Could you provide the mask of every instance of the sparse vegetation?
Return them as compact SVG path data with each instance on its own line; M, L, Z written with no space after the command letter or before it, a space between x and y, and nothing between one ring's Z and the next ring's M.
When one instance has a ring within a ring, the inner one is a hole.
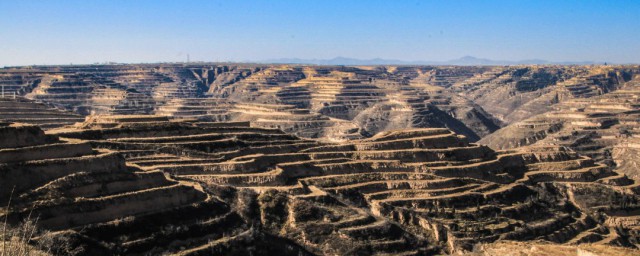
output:
M110 74L114 86L95 88L89 82L103 74L85 77L87 81L63 83L45 81L47 88L34 88L38 98L102 113L132 114L137 111L135 104L151 104L140 108L140 112L158 111L175 114L172 118L158 115L93 115L80 125L44 131L35 126L0 122L0 157L0 196L15 194L15 207L6 207L3 242L18 255L38 253L59 255L200 254L320 254L343 255L380 254L424 255L473 251L479 243L486 245L507 240L542 241L570 246L591 243L632 248L638 244L639 189L636 181L617 172L608 161L619 156L621 152L595 147L599 140L634 139L632 121L607 132L625 131L622 137L598 132L623 123L609 120L619 105L602 106L556 117L563 124L521 123L522 131L534 130L528 143L544 142L546 136L569 127L584 127L558 137L552 142L586 146L596 159L585 157L567 148L547 144L501 152L469 141L494 131L500 123L462 94L499 84L506 94L553 93L559 85L546 82L564 81L570 93L595 99L594 91L613 95L618 83L610 69L595 70L587 76L570 80L589 68L543 67L414 67L374 68L342 67L252 66L248 72L219 84L214 78L242 71L241 64L225 68L170 65L132 70L126 64ZM80 86L96 97L64 99ZM115 85L124 71L143 82ZM28 109L34 102L18 100L1 102ZM221 99L199 98L206 91L226 94ZM636 93L622 91L616 96L630 101ZM328 138L333 140L304 139L291 134ZM622 112L635 111L636 105L626 104ZM574 104L560 96L556 102ZM186 121L172 119L179 116L193 118ZM583 113L595 113L584 122ZM432 127L393 130L416 126ZM195 86L183 87L187 80ZM240 120L236 122L216 122L220 120Z
M39 256L49 255L51 251L43 251L38 248L45 248L47 244L40 241L36 242L35 237L38 233L36 222L29 219L16 226L12 226L5 224L2 229L2 241L0 249L0 255L5 256L30 256L34 255Z
M260 194L257 199L260 206L261 221L266 229L276 231L277 234L284 223L285 223L288 216L288 201L287 194L283 192L279 192L273 189L267 191Z

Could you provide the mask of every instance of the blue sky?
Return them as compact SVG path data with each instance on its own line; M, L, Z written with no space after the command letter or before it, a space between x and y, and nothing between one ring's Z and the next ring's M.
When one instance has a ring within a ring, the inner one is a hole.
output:
M455 59L466 55L501 60L544 59L552 61L605 61L621 63L640 63L640 1L539 0L485 1L476 0L408 1L397 0L379 1L332 0L283 1L165 1L129 0L53 1L1 0L0 5L0 66L11 65L89 63L110 61L133 62L183 61L188 53L193 61L238 61L289 58L327 59L339 56L364 59L376 58L435 61Z

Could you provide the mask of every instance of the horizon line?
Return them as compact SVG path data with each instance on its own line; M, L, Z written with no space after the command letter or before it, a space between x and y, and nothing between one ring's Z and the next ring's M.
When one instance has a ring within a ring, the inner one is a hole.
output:
M3 68L20 67L70 66L105 65L123 65L140 64L142 65L161 64L227 63L244 64L260 64L264 65L273 64L305 65L322 66L382 66L386 65L407 66L509 66L532 65L574 65L579 66L602 65L640 65L640 62L631 62L623 63L604 61L551 61L543 59L534 58L519 60L497 60L486 58L480 58L468 55L456 59L442 60L411 60L391 59L379 58L381 57L363 59L339 56L331 58L305 58L291 57L273 58L262 60L225 60L205 61L201 60L181 61L152 61L132 62L110 61L86 63L48 63L20 65L11 65L3 64ZM383 63L365 64L341 64L337 63L319 64L316 62L325 62L341 60L349 61L370 62L376 61ZM457 64L449 63L457 61L486 61L494 63L483 63ZM541 63L532 63L534 62L543 62ZM531 63L526 62L531 61Z

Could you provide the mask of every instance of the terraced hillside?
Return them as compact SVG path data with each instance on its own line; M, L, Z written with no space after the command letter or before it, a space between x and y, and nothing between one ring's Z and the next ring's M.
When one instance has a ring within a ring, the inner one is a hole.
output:
M527 145L556 145L570 148L597 161L628 175L633 178L639 179L638 164L640 160L638 153L638 125L640 109L640 76L636 75L636 77L623 85L620 89L604 95L585 99L575 99L557 105L557 109L548 113L536 116L504 128L484 138L479 142L497 149L514 148Z
M7 121L33 124L45 129L57 128L83 121L84 117L75 113L63 110L41 103L37 103L31 100L25 99L21 97L11 98L0 98L0 121Z
M23 220L32 220L39 227L50 231L55 239L50 245L58 248L43 248L43 251L56 252L62 255L83 255L150 254L175 253L186 255L195 255L204 250L212 250L219 254L234 254L243 255L258 252L276 254L305 254L304 250L292 243L273 237L254 228L243 217L243 208L226 203L239 200L233 191L229 191L224 199L205 191L200 184L186 180L177 180L158 170L146 171L133 165L128 165L120 153L105 149L92 149L90 141L66 139L46 134L36 126L19 124L1 123L0 131L0 204L5 205L0 212L9 224L17 224Z
M638 114L640 83L637 66L395 67L277 66L240 64L148 65L78 66L13 68L0 70L0 85L7 89L0 102L0 214L12 226L34 218L42 231L35 240L59 239L58 253L83 255L112 254L244 255L251 254L305 255L426 255L496 249L495 244L516 245L550 242L559 248L609 248L636 253L640 240Z
M588 242L616 246L635 247L639 235L637 226L638 184L626 177L563 148L539 147L513 151L496 152L485 146L469 143L465 138L446 129L415 129L383 132L371 138L340 143L330 143L302 139L276 130L250 127L248 123L173 122L158 116L104 116L91 118L77 127L53 130L47 138L59 136L63 141L91 145L96 155L120 153L128 163L117 157L109 172L138 177L125 184L112 185L105 176L71 183L70 177L56 179L52 182L6 180L3 189L19 183L18 198L24 198L27 207L12 207L12 212L23 214L11 219L18 221L35 202L70 203L69 208L95 211L101 209L83 201L95 202L129 198L163 201L144 214L128 207L115 208L108 218L70 221L68 211L40 211L56 221L40 222L45 227L52 227L73 235L77 244L89 249L98 245L101 250L124 253L147 252L173 252L196 255L238 248L253 250L275 247L262 244L265 239L286 245L287 251L277 253L342 254L393 254L416 255L471 250L474 244L508 240L524 241L541 240L570 245ZM3 144L7 153L50 145L42 139L25 145L10 141ZM168 205L160 198L152 195L166 189L171 191ZM23 172L32 169L32 159L18 159ZM136 181L147 175L157 175L155 182ZM73 156L90 162L85 152ZM51 200L62 195L75 200ZM12 169L12 163L5 163L5 173ZM35 154L32 158L56 158ZM59 165L61 169L71 171L70 166ZM86 175L103 172L88 170ZM167 223L160 227L148 223ZM155 191L145 198L146 191ZM184 200L172 201L176 196Z
M166 115L179 119L197 119L209 121L250 121L257 127L280 129L292 134L308 138L320 138L330 141L343 141L370 137L383 131L405 128L448 128L475 142L505 125L553 110L552 106L570 99L590 97L613 92L640 70L638 66L525 66L503 67L409 66L364 66L356 67L334 66L309 66L203 63L199 64L157 64L18 67L0 69L0 86L5 92L4 97L21 96L81 114L133 115L146 114Z
M500 127L500 123L480 107L467 100L450 92L444 87L432 85L434 78L443 74L433 71L434 67L294 67L286 69L281 67L274 72L261 72L229 87L237 87L230 97L238 102L233 110L233 120L251 121L254 125L267 128L277 128L304 137L344 140L369 137L381 131L404 128L446 127L466 136L475 141ZM452 72L444 72L450 76Z
M584 99L614 91L620 87L640 70L637 66L521 66L519 67L500 67L484 73L478 74L471 78L454 84L451 89L479 105L495 117L508 124L523 120L538 114L542 114L552 110L554 105L572 99Z

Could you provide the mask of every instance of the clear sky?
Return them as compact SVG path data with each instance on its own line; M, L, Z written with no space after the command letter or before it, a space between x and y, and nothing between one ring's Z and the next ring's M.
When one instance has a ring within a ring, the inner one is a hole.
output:
M339 56L364 59L376 58L435 61L454 59L467 55L499 60L543 59L553 61L605 61L621 63L640 63L640 0L577 1L567 0L527 0L495 1L467 0L415 1L390 0L386 1L326 0L217 1L75 0L56 1L0 0L0 66L11 65L89 63L110 61L131 62L185 61L188 53L193 61L255 61L280 58L328 59Z

